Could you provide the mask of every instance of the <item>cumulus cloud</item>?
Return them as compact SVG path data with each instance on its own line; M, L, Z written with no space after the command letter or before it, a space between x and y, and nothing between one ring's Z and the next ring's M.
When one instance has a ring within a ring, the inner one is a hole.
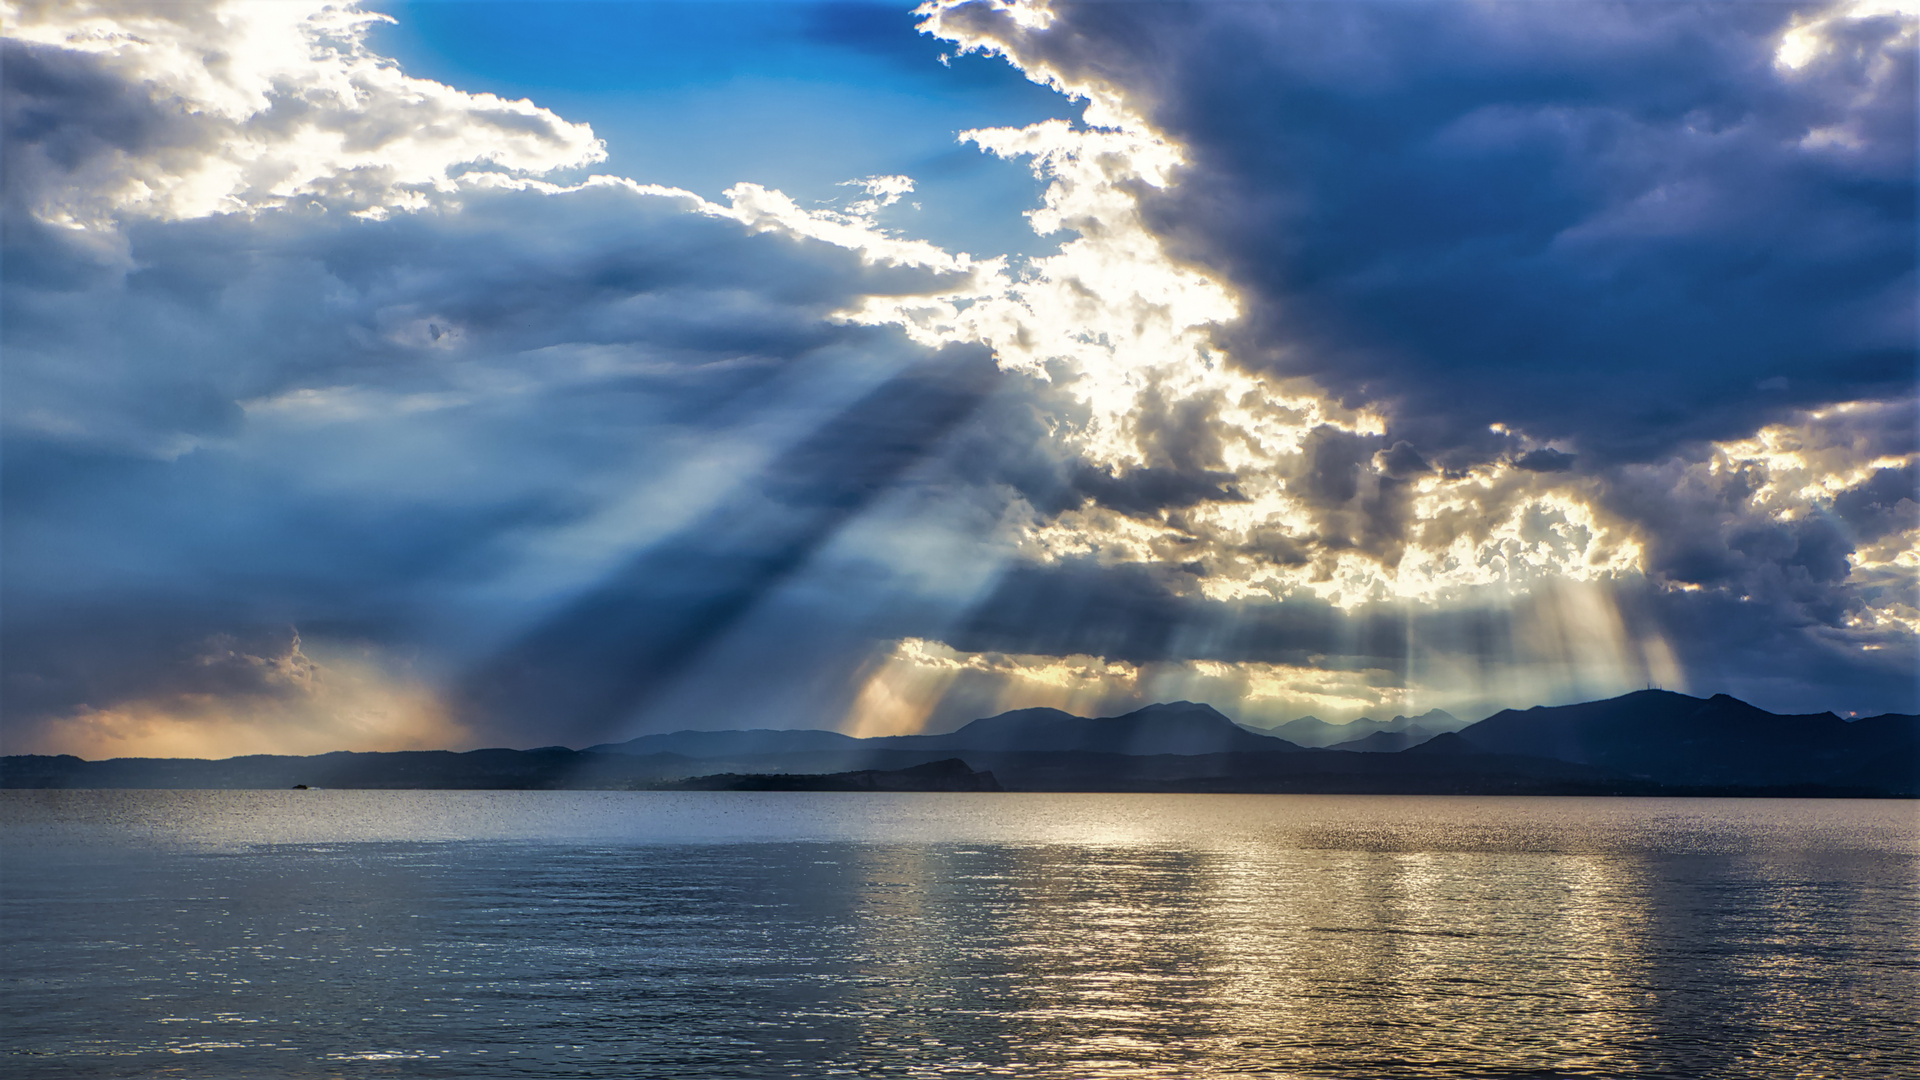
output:
M465 181L519 177L600 161L606 152L587 125L570 123L526 100L510 101L408 76L364 44L367 28L387 17L331 2L239 2L198 5L103 2L19 2L7 4L6 108L9 214L68 228L97 228L130 216L175 219L311 204L372 215L427 205L428 194L454 191Z
M1769 425L1750 438L1714 444L1698 458L1624 470L1613 498L1624 510L1661 525L1649 561L1655 577L1681 592L1714 589L1776 612L1774 619L1817 626L1830 644L1868 653L1891 651L1893 664L1910 660L1917 630L1915 576L1920 564L1920 494L1915 488L1916 424L1910 402L1845 403L1805 412L1785 423Z

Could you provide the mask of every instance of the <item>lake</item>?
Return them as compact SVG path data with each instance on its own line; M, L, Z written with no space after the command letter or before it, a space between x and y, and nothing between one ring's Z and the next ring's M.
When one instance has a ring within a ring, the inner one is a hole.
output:
M0 931L4 934L0 1072L9 1077L774 1077L779 1076L1888 1077L1920 1071L1920 811L1913 802L1202 795L341 791L278 792L0 791Z

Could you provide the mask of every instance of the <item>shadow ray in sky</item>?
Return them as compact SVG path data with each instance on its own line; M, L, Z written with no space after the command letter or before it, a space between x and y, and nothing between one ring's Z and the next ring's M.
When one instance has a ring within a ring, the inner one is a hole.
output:
M982 351L955 347L892 378L806 438L704 516L649 548L499 653L476 665L456 686L452 697L459 716L482 739L584 746L614 735L617 725L751 610L972 413L990 390L994 369Z

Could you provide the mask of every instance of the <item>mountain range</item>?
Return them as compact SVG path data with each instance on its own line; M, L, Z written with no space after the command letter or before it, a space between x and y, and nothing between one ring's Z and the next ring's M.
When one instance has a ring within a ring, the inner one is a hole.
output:
M1469 724L1437 708L1417 717L1395 716L1390 721L1379 721L1364 717L1347 723L1333 724L1309 715L1268 729L1251 728L1286 740L1304 747L1345 749L1366 752L1391 752L1407 749L1440 734L1457 731Z
M228 759L118 759L90 762L69 756L22 755L0 758L0 787L248 788L325 787L406 788L630 788L794 790L1018 790L1515 794L1920 795L1920 716L1896 714L1846 721L1830 713L1779 716L1723 694L1706 699L1651 689L1601 701L1500 712L1472 725L1437 710L1418 716L1330 725L1309 716L1268 730L1239 725L1207 704L1159 703L1117 717L1087 718L1048 708L1022 709L974 721L950 733L861 739L821 730L688 730L587 747L241 757Z
M637 755L667 752L689 756L803 751L870 750L922 752L1053 753L1071 752L1120 754L1130 756L1175 755L1183 756L1241 752L1288 752L1302 749L1292 742L1238 725L1210 706L1185 701L1152 705L1114 718L1084 718L1053 708L1024 708L975 721L950 733L858 739L832 732L763 730L728 732L685 731L590 747L588 751Z

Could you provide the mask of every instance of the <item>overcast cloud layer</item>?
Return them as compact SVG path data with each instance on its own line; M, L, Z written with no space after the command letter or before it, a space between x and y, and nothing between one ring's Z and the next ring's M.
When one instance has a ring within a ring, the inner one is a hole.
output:
M1255 722L1552 703L1658 684L1793 711L1919 711L1915 380L1915 12L1897 5L928 4L917 18L956 49L989 53L1084 106L1085 119L963 133L963 146L1034 169L1045 201L1001 208L1064 242L1035 260L941 250L900 225L911 176L855 176L831 207L742 183L720 200L590 172L607 151L591 129L540 107L412 77L366 46L371 16L350 5L9 5L5 63L4 748L105 756L592 742L663 727L816 726L892 734L1040 703L1094 713L1185 697ZM873 8L876 33L913 34L913 19Z

